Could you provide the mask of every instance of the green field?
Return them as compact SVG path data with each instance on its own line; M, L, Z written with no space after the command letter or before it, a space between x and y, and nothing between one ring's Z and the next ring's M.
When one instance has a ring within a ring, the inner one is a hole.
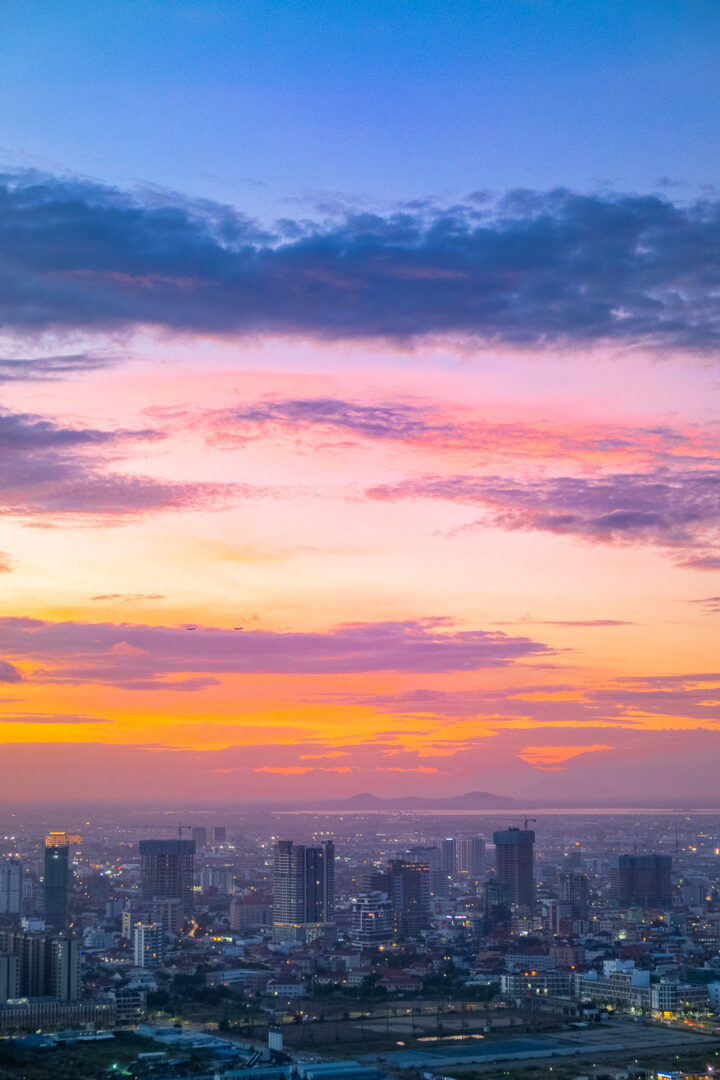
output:
M142 1077L147 1070L133 1068L132 1064L137 1058L138 1053L153 1052L162 1049L157 1042L128 1033L117 1033L113 1040L61 1046L56 1049L27 1049L4 1040L0 1041L0 1080L88 1080L105 1080L109 1077ZM187 1056L180 1053L172 1057Z

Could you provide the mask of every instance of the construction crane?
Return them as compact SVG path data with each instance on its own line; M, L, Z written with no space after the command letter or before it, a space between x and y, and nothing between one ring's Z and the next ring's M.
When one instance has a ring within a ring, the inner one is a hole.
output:
M536 823L537 819L531 818L526 816L522 819L523 821L523 827L525 831L527 831L529 823ZM515 819L518 820L520 819Z

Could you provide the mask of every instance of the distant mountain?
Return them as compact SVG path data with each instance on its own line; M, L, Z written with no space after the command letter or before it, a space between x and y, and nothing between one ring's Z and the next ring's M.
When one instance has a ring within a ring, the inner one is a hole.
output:
M513 807L519 805L515 799L480 791L476 791L452 797L438 798L415 796L384 798L367 793L358 794L345 799L313 804L315 809L356 811L453 810L477 810L498 809Z

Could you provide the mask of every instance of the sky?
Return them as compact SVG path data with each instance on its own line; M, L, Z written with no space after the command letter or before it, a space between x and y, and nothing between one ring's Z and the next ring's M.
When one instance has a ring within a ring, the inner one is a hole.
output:
M556 805L716 803L720 733L720 168L717 154L720 10L714 2L547 0L331 2L6 0L0 11L0 718L4 799L311 801L361 793L447 795L478 790Z

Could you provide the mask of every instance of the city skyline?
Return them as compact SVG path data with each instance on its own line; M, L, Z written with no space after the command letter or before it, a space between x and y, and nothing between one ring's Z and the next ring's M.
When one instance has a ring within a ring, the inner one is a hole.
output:
M8 2L0 15L5 130L0 148L0 505L0 682L4 801L248 801L304 804L354 795L446 797L479 790L537 805L713 805L720 747L720 397L718 312L720 185L714 144L720 74L713 54L720 23L715 4L526 2L308 5L214 2L75 5Z

